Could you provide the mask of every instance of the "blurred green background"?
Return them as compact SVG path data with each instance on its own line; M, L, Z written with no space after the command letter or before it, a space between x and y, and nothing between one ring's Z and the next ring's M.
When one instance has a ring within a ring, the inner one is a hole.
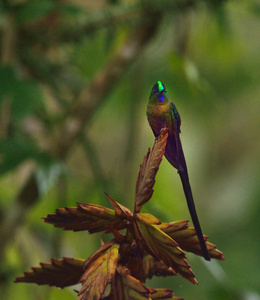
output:
M105 190L118 201L132 209L135 183L139 166L149 146L153 145L154 137L146 119L146 107L152 86L158 79L164 83L182 118L182 141L195 200L203 231L225 256L225 262L206 262L192 254L186 254L200 285L194 286L180 277L158 278L148 281L148 286L172 288L179 297L204 300L231 299L260 300L260 201L260 130L260 2L255 0L242 1L148 0L67 1L63 0L0 0L0 232L0 291L2 299L77 299L72 287L62 290L30 284L13 284L13 280L31 267L55 257L59 258L63 256L86 258L99 247L99 236L85 233L64 232L44 223L41 217L54 212L57 207L75 206L76 202L87 202L110 206L104 194ZM144 209L164 221L184 220L190 218L177 171L164 159L158 173L153 198ZM103 235L105 241L112 237Z

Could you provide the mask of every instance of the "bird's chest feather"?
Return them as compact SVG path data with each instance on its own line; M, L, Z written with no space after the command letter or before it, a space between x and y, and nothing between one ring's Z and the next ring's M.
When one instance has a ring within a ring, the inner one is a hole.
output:
M147 108L147 115L149 123L155 134L158 135L160 134L160 130L164 127L167 127L171 131L173 126L172 121L172 116L170 108L166 105L155 105L149 104Z

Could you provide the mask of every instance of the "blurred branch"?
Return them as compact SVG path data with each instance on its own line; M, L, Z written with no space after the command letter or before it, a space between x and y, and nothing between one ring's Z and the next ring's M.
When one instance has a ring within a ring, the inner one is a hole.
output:
M137 27L133 29L129 36L112 58L96 76L91 84L82 91L77 100L68 111L67 115L59 130L57 139L50 146L49 152L60 159L65 159L71 149L84 130L86 125L94 113L105 100L114 87L132 64L138 58L158 29L162 16L160 12L162 7L167 12L167 6L163 6L161 1L142 1L143 9L139 14L140 21ZM39 187L33 171L21 189L13 204L6 213L0 224L0 255L2 255L8 243L14 235L18 226L23 223L28 210L36 203L39 196ZM195 2L191 0L185 1L166 1L163 3L171 3L172 7L182 9L194 4ZM64 38L69 41L69 33L64 31ZM41 36L40 31L37 36ZM37 41L37 37L35 37L35 42ZM154 8L157 7L158 11Z
M94 147L92 143L89 139L86 133L81 139L80 141L82 145L88 160L91 169L94 175L97 186L99 186L98 190L99 190L101 195L104 196L104 192L108 190L107 186L108 182L101 164L101 162L97 155Z
M4 28L2 34L3 35L2 40L2 48L1 59L3 64L11 64L15 61L16 49L16 34L15 21L14 17L11 13L6 19L4 23Z
M83 87L84 81L79 75L79 74L70 68L66 67L61 63L54 63L47 58L46 55L36 56L33 51L31 51L28 49L23 49L20 53L21 59L24 66L31 77L38 80L43 84L50 90L52 94L54 99L57 100L58 104L61 108L65 108L68 106L69 102L67 94L76 94L76 91L81 87Z
M82 91L77 102L73 103L73 107L69 111L68 115L60 131L60 136L56 145L56 153L59 157L64 158L88 121L89 121L96 109L100 106L111 91L124 74L128 68L139 56L155 33L159 26L161 17L158 15L151 14L149 22L148 19L142 23L131 33L129 37L112 59L96 77L90 85Z
M2 29L0 33L1 47L0 53L1 57L1 65L13 65L15 61L16 55L16 38L17 36L14 16L15 15L11 14L6 17L2 23ZM0 115L0 139L8 136L11 130L11 125L10 102L10 97L4 94L0 96L3 99L0 99L1 108Z
M59 85L60 81L59 80L60 74L63 70L63 66L56 63L51 63L46 57L42 57L37 58L33 52L28 49L24 49L20 54L22 62L25 67L25 70L29 73L31 77L38 80L49 88L52 92L55 97L60 103L62 106L66 106L66 101L60 98L60 89Z
M52 43L54 39L57 44L64 43L71 43L82 41L83 37L93 33L98 30L102 28L106 28L110 26L114 26L118 24L131 22L135 19L138 20L142 11L140 5L133 5L107 6L102 10L95 11L85 17L83 21L78 22L67 24L60 24L55 28L50 29L48 25L44 26L40 23L36 24L33 28L30 26L24 26L21 30L21 35L25 44L40 44L49 47ZM41 34L38 34L40 30Z
M172 11L176 11L185 9L195 5L197 1L193 0L155 0L151 1L147 0L143 0L133 4L115 5L110 5L101 10L92 12L82 21L75 24L59 24L56 29L52 26L51 31L49 26L42 26L42 23L36 24L36 26L25 26L21 30L20 36L25 44L35 44L39 43L47 47L53 44L51 41L55 41L55 43L68 43L81 41L83 37L94 33L94 32L103 28L114 27L115 25L130 24L136 24L145 18L150 18L150 12L160 15Z
M161 16L151 13L149 22L142 23L134 30L130 34L128 38L111 60L97 76L89 86L83 90L77 101L69 112L65 121L60 131L60 134L54 148L49 150L60 158L64 159L73 145L84 129L87 122L93 114L104 101L109 93L131 65L144 50L148 43L154 35L159 27ZM16 229L25 219L27 210L36 203L39 196L39 188L33 171L29 178L22 188L10 209L6 212L5 217L1 220L0 229L0 254L2 255L8 243L15 233Z
M184 13L182 13L177 15L174 20L175 24L175 30L174 32L176 37L175 40L176 44L175 46L177 54L178 54L182 57L186 56L188 51L189 43L191 28L191 17L192 19L191 11L188 12Z
M129 87L131 90L132 99L129 103L128 113L128 117L126 133L127 138L126 143L124 157L124 169L123 188L121 196L121 199L124 199L124 203L127 203L128 208L132 206L132 195L131 191L134 187L133 183L131 179L135 180L136 165L133 162L138 148L136 145L138 144L140 135L140 116L139 118L140 107L142 104L140 97L140 91L134 87L138 81L142 82L143 72L143 65L141 61L138 67L138 74L133 75L129 83Z

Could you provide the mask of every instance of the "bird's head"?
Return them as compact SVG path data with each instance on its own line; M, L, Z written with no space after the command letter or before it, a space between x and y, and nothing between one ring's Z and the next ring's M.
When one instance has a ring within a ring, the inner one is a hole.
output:
M167 91L165 87L161 81L157 81L154 85L151 92L150 97L149 96L150 101L153 101L158 100L160 102L164 102L165 98L166 100L166 95Z

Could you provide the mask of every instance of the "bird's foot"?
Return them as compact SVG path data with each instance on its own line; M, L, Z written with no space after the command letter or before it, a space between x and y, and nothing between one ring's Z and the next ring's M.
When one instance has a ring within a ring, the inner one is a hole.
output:
M166 126L160 129L160 133L163 131L167 131L168 133L168 128Z

